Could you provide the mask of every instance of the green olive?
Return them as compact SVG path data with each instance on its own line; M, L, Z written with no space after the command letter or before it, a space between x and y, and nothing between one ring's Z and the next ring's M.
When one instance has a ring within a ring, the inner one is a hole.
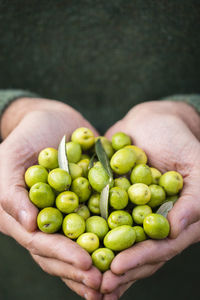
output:
M71 190L79 197L79 201L82 202L84 202L88 200L91 194L91 187L88 180L86 178L82 177L79 177L74 180L73 181L71 186Z
M47 183L48 173L46 169L43 166L39 165L33 165L26 170L25 175L25 181L27 185L29 188L35 184L35 183L42 182Z
M104 237L104 241L103 241L106 248L108 248L114 251L121 251L130 247L134 244L136 236L135 231L132 226L127 225L123 225L118 227L117 227L108 232L106 236Z
M128 193L123 189L119 187L114 187L110 189L109 196L109 202L111 207L115 209L122 209L126 207L128 203Z
M88 179L91 185L94 190L100 193L104 187L108 184L110 184L109 176L105 170L100 162L97 162L89 171L88 175Z
M73 141L66 143L66 151L69 164L70 163L76 163L81 159L82 151L80 144L76 143L78 142L71 142Z
M148 186L142 183L137 183L132 185L131 185L129 189L128 190L128 194L131 201L133 203L137 205L142 205L147 204L150 200L151 196L151 192Z
M50 186L54 189L59 192L62 192L66 190L70 187L71 183L71 177L68 172L62 169L58 168L54 169L48 174L48 182Z
M112 145L113 149L117 151L118 150L128 145L131 145L131 141L130 137L126 134L122 132L119 132L115 133L112 137Z
M95 139L93 132L90 129L83 127L79 128L77 128L72 134L71 139L72 141L78 143L84 151L89 149L94 145Z
M161 173L158 169L151 167L150 170L151 170L152 178L152 184L159 184L159 180L162 174Z
M116 152L115 153L112 157L110 161L110 165L112 169L115 173L120 175L128 173L132 168L135 164L136 160L136 156L134 152L130 149L126 148L122 148Z
M82 153L81 158L80 156L80 161L85 159L89 159L90 161L90 156L88 154Z
M57 168L58 168L58 151L56 149L52 148L45 148L39 153L38 160L39 165L40 165L46 168L47 169L51 170Z
M170 171L165 173L160 177L159 184L159 185L163 187L167 194L167 195L172 196L178 194L179 192L183 187L183 179L180 173L179 173L175 171Z
M79 215L76 213L72 213L70 214L69 214L64 218L62 227L63 229L64 234L69 238L71 239L75 239L79 237L83 232L84 234L85 228L85 222L84 218Z
M90 212L87 206L82 204L80 205L79 206L76 210L75 208L75 211L76 213L84 218L84 220L87 220L90 216Z
M48 207L43 209L39 212L39 213L37 217L37 222L38 228L42 231L46 233L54 233L58 231L61 227L63 219L62 213L56 208L52 207Z
M135 226L133 227L134 229L136 234L136 238L135 242L138 243L136 242L141 242L147 239L147 237L144 231L143 227L139 226Z
M73 163L69 163L69 169L72 180L77 179L75 178L81 177L83 173L83 169L77 164Z
M152 176L151 172L150 167L144 164L140 164L136 166L135 166L131 174L130 179L132 183L143 183L147 185L150 185L152 182Z
M89 253L91 253L95 251L95 250L99 248L99 239L97 235L96 234L87 232L88 233L84 233L79 236L76 242L84 249Z
M52 189L48 184L41 182L34 184L31 188L29 192L29 197L32 203L36 205L38 208L42 208L49 207L54 205L55 198L55 194Z
M113 251L107 248L99 248L92 253L92 257L93 265L97 268L102 272L104 272L110 268L111 263L114 258L115 255L114 255Z
M162 239L166 238L169 234L170 228L168 220L163 216L159 214L155 214L153 213L149 215L144 219L143 225L145 233L151 238L154 239Z
M127 191L128 191L128 190L131 185L130 181L125 177L117 177L119 178L115 178L114 181L114 185L115 187L119 187Z
M161 186L154 184L153 184L149 186L149 188L151 192L151 198L149 202L148 203L149 206L153 208L158 206L162 204L162 202L163 204L166 198L166 194L164 190Z
M59 194L56 199L56 207L62 212L66 214L68 214L74 212L76 208L77 208L79 204L79 200L77 195L74 193L70 191L66 191Z
M124 225L128 225L132 226L133 224L133 220L131 216L128 212L121 210L117 210L119 211L113 211L109 216L107 221L110 228L111 229L113 229L119 226Z
M144 220L146 216L152 213L152 210L150 206L146 205L141 205L137 206L133 209L132 214L133 219L136 224L140 224L142 225Z
M100 136L96 138L95 139L96 142L99 138L100 139L103 147L109 159L111 158L114 153L114 148L113 150L112 144L107 138Z
M88 204L88 206L90 210L93 214L100 215L100 194L98 193L94 193L94 195L93 193L89 199Z
M77 164L78 166L82 168L82 176L87 178L88 176L88 171L89 171L88 169L90 161L88 158L87 158L80 160Z
M128 148L133 150L136 155L136 165L141 164L146 164L147 162L147 156L145 152L140 148L134 145L130 145L125 147L126 148Z
M94 233L98 236L100 240L102 240L109 230L108 225L105 219L99 216L91 216L93 217L89 217L86 221L86 232L90 232Z

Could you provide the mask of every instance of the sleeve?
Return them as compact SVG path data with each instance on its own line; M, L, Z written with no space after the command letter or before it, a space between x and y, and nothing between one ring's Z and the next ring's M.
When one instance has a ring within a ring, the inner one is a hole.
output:
M164 98L161 99L163 100L178 101L185 102L194 107L199 114L200 112L200 94L178 94L180 95L176 95L168 96Z
M26 97L33 98L38 97L40 96L32 92L26 90L10 89L6 89L4 90L0 90L0 118L8 106L14 101L19 98Z

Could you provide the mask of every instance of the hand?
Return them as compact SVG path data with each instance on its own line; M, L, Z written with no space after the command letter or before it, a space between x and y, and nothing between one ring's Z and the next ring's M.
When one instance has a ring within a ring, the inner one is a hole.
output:
M0 156L1 160L0 173L0 231L12 237L19 243L29 251L35 260L46 272L63 278L66 283L72 282L76 292L83 296L87 293L89 299L98 299L102 296L96 291L99 287L101 282L101 274L96 268L92 267L92 263L90 255L77 244L66 237L59 234L49 235L38 231L36 221L38 210L28 199L28 193L24 181L24 174L26 169L30 166L37 163L37 155L44 147L57 147L60 140L65 133L68 139L74 129L81 126L85 126L90 128L95 132L94 128L77 112L70 107L57 101L30 99L20 99L12 104L3 116L1 125L2 131L2 135L5 139L0 146Z
M141 104L132 109L124 118L113 126L106 134L109 139L116 132L123 131L132 137L134 144L142 148L146 152L149 159L149 164L156 167L163 172L170 170L175 170L181 173L184 179L184 187L178 200L169 214L168 217L171 227L170 237L164 240L157 241L153 240L148 240L138 244L122 252L116 256L111 265L111 269L104 274L101 287L101 292L107 294L103 299L118 299L119 297L131 283L137 280L151 275L157 270L166 262L192 244L200 240L200 204L199 197L200 189L199 185L200 171L199 167L200 163L200 145L198 139L200 139L200 118L193 108L186 104L167 101L160 101Z

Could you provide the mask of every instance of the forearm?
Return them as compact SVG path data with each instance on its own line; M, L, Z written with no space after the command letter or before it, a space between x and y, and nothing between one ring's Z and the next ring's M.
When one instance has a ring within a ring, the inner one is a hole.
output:
M5 139L27 114L34 111L44 111L48 112L55 111L61 112L62 114L66 113L70 113L72 116L77 115L77 117L80 117L80 114L75 110L71 107L59 101L45 99L39 98L19 98L10 104L3 114L1 120L0 131L1 129L1 135L2 139Z

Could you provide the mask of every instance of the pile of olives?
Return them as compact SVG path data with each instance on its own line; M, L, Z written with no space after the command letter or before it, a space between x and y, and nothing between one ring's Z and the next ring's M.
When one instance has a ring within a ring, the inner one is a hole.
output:
M114 134L111 141L104 137L95 137L90 129L81 127L75 130L71 137L71 141L66 142L64 136L57 150L53 148L46 148L39 153L38 160L38 165L34 165L28 168L25 173L25 181L28 188L30 201L40 209L37 218L38 229L46 233L54 233L59 231L69 238L74 240L83 248L91 254L94 265L103 272L108 269L116 253L130 247L135 243L142 242L148 238L157 239L164 239L169 235L170 227L166 215L161 213L161 208L166 202L175 203L183 186L183 178L177 171L169 171L163 174L158 169L147 166L147 156L143 150L132 144L129 136L122 132Z

